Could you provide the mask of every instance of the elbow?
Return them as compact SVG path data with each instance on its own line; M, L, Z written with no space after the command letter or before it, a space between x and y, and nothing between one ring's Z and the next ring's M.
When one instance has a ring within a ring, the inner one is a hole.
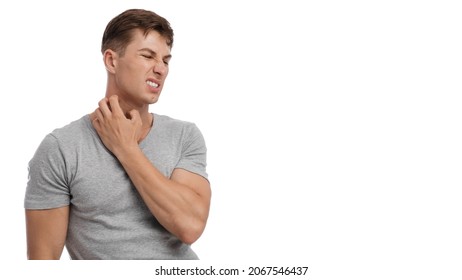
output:
M198 240L199 236L194 235L190 234L182 234L179 238L182 242L188 245L191 245Z
M183 230L178 234L178 238L184 243L190 245L197 241L202 234L205 228L205 223L201 222L187 228Z

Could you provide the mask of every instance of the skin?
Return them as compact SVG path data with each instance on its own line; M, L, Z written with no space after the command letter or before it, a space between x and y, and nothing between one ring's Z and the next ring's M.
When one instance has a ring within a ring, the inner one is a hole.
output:
M109 49L104 52L103 58L108 75L106 96L98 103L99 107L90 115L93 125L105 146L116 156L154 217L169 231L185 243L192 244L200 237L205 228L210 208L211 191L209 182L201 176L182 169L175 169L169 179L155 168L140 149L138 144L150 131L153 121L152 116L149 112L149 105L157 102L168 74L168 63L171 57L170 50L164 38L156 31L149 32L145 37L140 30L134 30L132 40L123 54ZM46 210L26 210L28 259L60 259L65 243L69 216L69 206ZM147 85L148 80L159 84L157 88Z

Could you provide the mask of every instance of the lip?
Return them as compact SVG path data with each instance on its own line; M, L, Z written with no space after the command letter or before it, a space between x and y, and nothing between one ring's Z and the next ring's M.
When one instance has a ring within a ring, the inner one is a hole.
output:
M154 88L150 86L146 83L146 85L149 90L150 91L155 93L159 92L161 88L161 84L160 81L157 80L152 78L148 78L146 81L146 82L148 81L158 84L158 87L156 88Z

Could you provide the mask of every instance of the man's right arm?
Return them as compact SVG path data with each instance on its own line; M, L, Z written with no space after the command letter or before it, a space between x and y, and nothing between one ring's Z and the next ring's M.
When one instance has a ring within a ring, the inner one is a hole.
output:
M60 259L65 243L67 233L69 217L69 206L43 210L26 210L27 248L28 259L32 260L36 260L40 259L45 260L56 260Z

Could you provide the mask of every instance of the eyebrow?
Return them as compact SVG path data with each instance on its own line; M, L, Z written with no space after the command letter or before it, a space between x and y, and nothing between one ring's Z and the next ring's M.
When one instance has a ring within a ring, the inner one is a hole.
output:
M157 53L151 49L147 48L143 48L138 50L139 51L146 51L150 53L150 54L155 56L156 54L157 56ZM170 54L165 56L164 55L163 59L171 59L172 55Z

